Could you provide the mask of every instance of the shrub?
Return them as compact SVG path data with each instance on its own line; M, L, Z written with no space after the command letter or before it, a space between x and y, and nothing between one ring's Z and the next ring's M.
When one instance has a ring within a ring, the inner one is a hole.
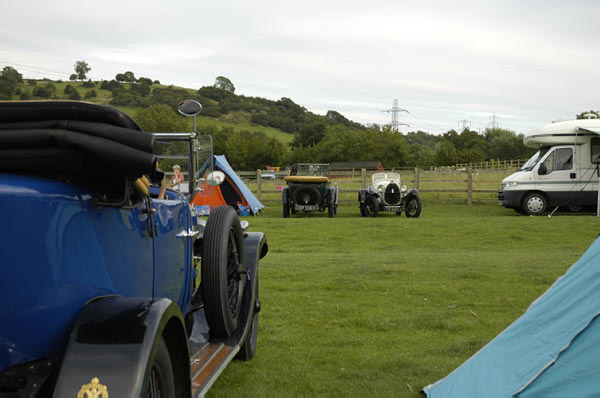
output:
M46 98L48 99L51 98L52 94L46 87L40 86L35 86L32 92L33 97Z
M23 90L19 96L20 100L31 100L32 98L32 96L30 92L25 90Z
M72 85L68 84L67 84L64 89L64 94L68 95L72 94L72 93L77 91Z
M113 79L114 80L108 81L103 81L100 87L100 89L104 89L109 91L113 91L116 88L122 88L122 84L117 81Z
M81 100L81 96L77 90L73 90L68 96L68 99L73 100Z
M95 90L87 90L84 97L85 99L89 99L92 98L97 97L97 94Z

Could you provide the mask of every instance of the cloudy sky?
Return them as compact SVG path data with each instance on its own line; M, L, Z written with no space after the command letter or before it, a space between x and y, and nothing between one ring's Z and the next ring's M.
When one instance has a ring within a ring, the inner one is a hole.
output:
M499 126L521 133L558 119L569 119L581 111L600 108L600 1L564 0L430 1L426 0L336 1L321 0L236 2L232 1L92 1L25 0L6 2L0 14L0 67L13 66L26 77L69 78L76 60L85 60L91 67L91 79L111 79L120 72L133 71L137 77L149 77L162 83L194 88L213 84L216 76L226 76L235 84L237 94L277 99L286 97L320 115L331 108L360 123L390 124L389 110L394 99L408 112L401 112L400 121L410 125L401 131L425 130L434 134L461 128L467 120L475 130L490 126L494 113Z

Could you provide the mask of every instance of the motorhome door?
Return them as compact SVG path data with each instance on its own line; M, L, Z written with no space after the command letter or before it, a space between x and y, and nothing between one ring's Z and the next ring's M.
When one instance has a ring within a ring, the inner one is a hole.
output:
M575 146L557 146L552 148L538 165L535 173L536 187L541 191L545 192L551 205L564 205L581 203L582 198L577 186L578 168L575 160Z

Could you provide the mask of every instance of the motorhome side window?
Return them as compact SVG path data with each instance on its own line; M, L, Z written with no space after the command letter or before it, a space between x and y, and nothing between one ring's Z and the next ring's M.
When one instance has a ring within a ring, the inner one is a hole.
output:
M597 164L600 163L600 139L599 137L595 137L591 139L591 163Z
M562 170L568 170L572 169L573 159L573 152L571 148L560 148L550 153L543 162L546 172L541 174L547 174L553 171Z

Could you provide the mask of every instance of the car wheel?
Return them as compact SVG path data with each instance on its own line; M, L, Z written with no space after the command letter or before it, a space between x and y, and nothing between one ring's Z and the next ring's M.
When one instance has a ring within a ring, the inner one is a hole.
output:
M369 196L366 198L365 205L366 215L372 217L377 217L379 211L379 207L377 201L377 199L373 196Z
M288 194L289 191L286 187L282 192L283 213L283 215L284 218L289 218L290 210Z
M333 218L335 215L335 207L333 203L329 203L327 207L328 207L328 212L329 218Z
M245 263L244 259L243 236L241 225L234 209L228 206L220 206L213 209L206 223L203 239L203 251L201 269L201 284L205 315L212 335L219 337L229 337L237 327L239 315L241 308L241 300L245 279L241 278L240 274Z
M285 218L289 218L290 214L290 210L289 205L286 201L286 203L283 203L283 217Z
M540 193L535 192L527 195L524 199L523 204L523 208L527 214L532 215L541 215L546 209L547 203L546 199L544 195Z
M172 364L168 349L163 337L161 335L156 354L152 360L152 364L150 367L150 375L147 379L147 383L144 389L145 393L142 395L146 398L175 398L175 384Z
M568 206L569 210L572 212L580 212L583 208L584 207L580 204L574 203L570 203Z
M415 195L411 195L405 205L405 213L406 217L412 218L416 218L420 215L422 208L422 203L419 197Z
M259 294L259 281L257 275L256 286L256 301L254 307L252 320L244 342L235 358L239 360L246 361L252 359L255 355L257 347L258 326L259 318L260 307Z

